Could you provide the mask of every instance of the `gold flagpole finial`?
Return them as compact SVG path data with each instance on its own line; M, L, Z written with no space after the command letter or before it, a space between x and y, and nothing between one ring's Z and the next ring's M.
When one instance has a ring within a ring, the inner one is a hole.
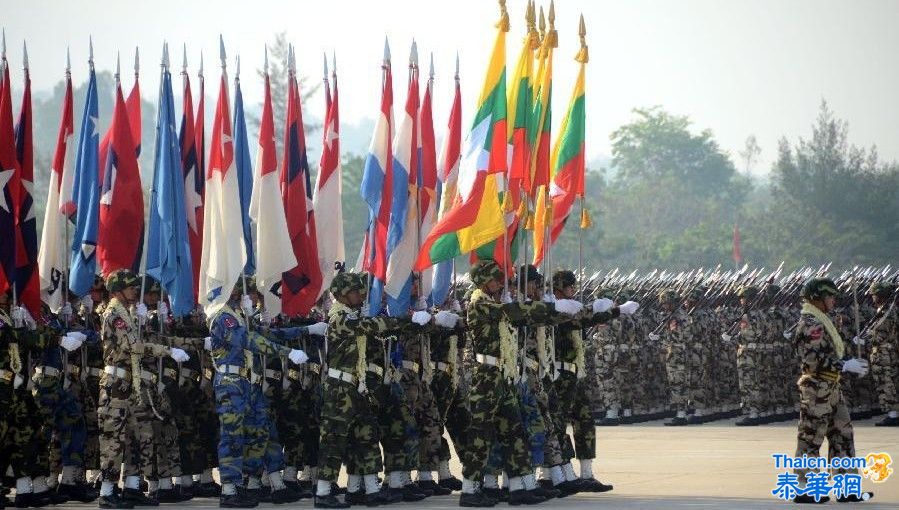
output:
M542 42L545 37L546 33L546 22L544 13L542 5L539 9L539 25L538 23L540 41Z
M580 48L576 56L575 55L575 60L580 63L585 64L589 61L588 47L586 43L586 28L584 19L583 14L581 14L579 24L579 30Z
M545 43L549 47L554 48L558 47L558 37L556 29L554 24L555 20L555 16L554 1L551 0L549 10L548 19L549 23L546 35L547 39Z
M530 49L535 51L539 46L540 42L539 35L536 28L536 8L534 0L529 0L526 12L527 33Z
M508 12L506 6L506 0L498 0L500 8L501 16L499 21L496 26L498 28L504 32L508 32L510 29L510 24Z

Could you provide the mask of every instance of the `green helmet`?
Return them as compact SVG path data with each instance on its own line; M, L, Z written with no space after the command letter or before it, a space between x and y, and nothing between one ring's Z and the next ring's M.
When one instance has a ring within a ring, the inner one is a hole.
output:
M689 299L696 301L700 299L705 295L706 289L700 286L701 287L696 287L691 290L688 295Z
M108 292L118 292L123 290L128 287L138 287L140 284L140 278L130 270L126 269L119 269L111 273L106 277L105 286Z
M874 296L875 295L884 298L888 297L894 290L894 286L887 282L879 282L879 281L871 284L866 294Z
M360 288L361 275L357 273L345 272L336 275L332 281L329 290L335 298L341 297L354 290L361 290ZM366 285L362 284L361 288L364 289Z
M663 304L668 303L676 303L679 299L678 293L672 289L664 289L659 294L659 302Z
M737 296L741 298L751 299L756 297L759 293L759 289L755 286L749 285L745 285L740 288L737 292Z
M575 274L569 270L557 270L553 275L552 281L553 283L553 290L558 289L560 290L566 287L572 286L576 285L577 282Z
M598 298L614 299L616 293L613 289L606 287L598 289L595 293L595 296ZM623 290L619 292L619 296L623 296L626 291Z
M145 293L161 293L161 286L158 280L148 275L144 275ZM137 278L140 279L140 277Z
M535 266L530 264L526 264L519 267L518 280L522 282L531 282L533 281L539 283L543 282L543 277Z
M805 299L810 300L814 300L821 299L828 295L835 296L839 294L836 284L830 278L810 278L804 285L801 292L801 296Z
M475 286L480 287L484 285L488 282L494 279L502 279L504 275L502 270L498 264L492 260L480 260L470 269L470 277Z
M767 286L766 291L765 291L768 296L772 296L772 297L776 295L781 291L781 287L775 284L771 284Z

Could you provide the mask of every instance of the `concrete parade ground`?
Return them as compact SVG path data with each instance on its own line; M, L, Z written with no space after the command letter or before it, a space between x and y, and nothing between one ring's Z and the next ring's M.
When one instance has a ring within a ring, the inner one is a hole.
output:
M771 455L777 453L792 455L795 449L796 422L788 422L752 427L734 427L732 419L697 426L665 427L661 421L614 427L598 427L598 457L593 469L600 480L614 485L614 491L603 494L581 494L539 505L534 508L683 509L692 508L715 509L734 509L800 508L792 503L784 502L772 496L777 474ZM894 474L882 484L863 479L863 490L875 492L874 499L866 503L850 504L827 503L829 507L877 509L899 509L899 427L873 427L876 418L854 423L857 456L884 451L892 456ZM458 493L449 496L433 497L418 503L400 503L396 508L458 508ZM218 508L216 499L195 499L189 502L162 507ZM259 508L313 507L309 499L290 505L261 504ZM96 508L96 503L86 504L66 504L64 508ZM457 477L462 469L456 461L451 467Z

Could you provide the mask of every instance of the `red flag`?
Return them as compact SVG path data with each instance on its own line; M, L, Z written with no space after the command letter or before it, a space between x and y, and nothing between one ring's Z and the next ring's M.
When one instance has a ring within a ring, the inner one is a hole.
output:
M16 290L19 302L35 317L40 313L41 299L37 264L38 246L34 202L31 192L33 188L33 149L30 75L26 63L25 74L25 86L19 118L16 130L16 155L19 168L19 184L16 220L17 240L16 255Z
M13 284L15 280L16 252L17 242L16 215L18 207L19 174L17 161L10 92L9 73L8 65L3 65L3 75L0 81L0 292L6 292Z
M288 97L284 144L285 152L280 176L282 197L291 241L298 265L282 275L282 284L281 289L283 313L291 316L308 314L317 299L322 277L318 262L318 254L310 174L307 157L298 84L291 64L291 69L288 82Z
M191 199L189 206L185 209L188 220L188 235L190 244L195 292L199 293L199 278L202 255L205 197L205 127L204 123L205 107L204 78L201 65L199 73L198 103L196 117L193 127L193 149L195 153L196 164L193 176L189 175L189 168L185 166L185 197ZM184 107L186 112L193 106L188 102L191 101L189 81L185 79ZM182 138L182 158L185 153L184 148L190 141Z
M735 265L739 266L742 262L741 246L739 229L737 224L735 222L733 232L733 258Z
M137 270L140 264L144 226L144 216L143 197L136 152L126 106L119 84L116 91L116 102L108 135L108 148L104 159L106 166L102 173L103 177L101 188L97 254L103 276L122 268Z

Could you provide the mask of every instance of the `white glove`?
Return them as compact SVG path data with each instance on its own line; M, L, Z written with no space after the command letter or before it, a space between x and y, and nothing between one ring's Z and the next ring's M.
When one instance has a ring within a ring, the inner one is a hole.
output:
M328 327L328 323L324 322L318 322L307 327L307 332L311 335L323 336L327 333Z
M724 342L730 342L732 337L733 336L726 334L728 333L723 333L722 332L721 337Z
M843 364L842 372L848 372L857 374L861 377L863 377L867 374L869 365L867 360L856 358L847 360Z
M64 336L70 337L80 342L84 342L87 338L87 335L81 332L77 331L71 331L73 332L69 332Z
M507 290L503 292L501 300L502 300L502 303L506 304L514 302L513 301L511 295L508 290Z
M73 314L73 310L71 304L67 301L60 310L59 315L67 321L71 318Z
M636 312L640 305L634 301L628 301L618 307L621 315L630 315Z
M61 337L59 343L60 347L64 349L69 352L73 351L79 348L82 344L82 340L80 340L76 337L67 335Z
M94 302L89 294L83 297L81 301L81 306L84 314L89 314L92 312L94 307Z
M788 330L785 330L783 333L783 337L786 339L790 340L791 339L793 335L792 331Z
M856 345L863 346L864 346L866 342L865 339L858 336L856 336L852 338L852 343Z
M425 311L415 311L412 315L411 320L415 323L422 326L430 322L431 318L431 314Z
M183 363L189 360L190 356L183 350L173 346L170 350L170 357L179 363Z
M146 321L147 316L148 312L147 306L142 302L137 304L135 309L135 313L138 319L139 324L143 325Z
M542 299L544 303L555 303L556 299L553 293L545 293Z
M16 306L11 309L10 317L13 321L15 327L23 327L25 320L25 309L20 306Z
M462 308L460 302L456 299L454 299L451 306L451 311L458 313L462 312Z
M658 334L654 333L650 333L648 336L649 339L653 341L657 341L661 338L660 337Z
M161 301L158 303L157 310L161 321L167 318L169 314L169 310L168 306L165 301Z
M212 341L211 337L208 336L204 338L204 350L208 351L212 351L212 346L211 341Z
M450 329L455 327L460 317L456 314L448 311L441 310L435 314L434 318L436 325L446 328L450 328Z
M592 304L593 313L602 313L607 311L613 307L614 303L611 299L605 298L601 298L595 300Z
M18 307L22 309L24 315L23 319L25 324L30 331L36 330L37 326L35 321L28 310L23 307Z
M270 313L266 310L262 310L259 315L259 321L262 326L267 327L271 324L272 320Z
M415 306L415 310L425 310L428 308L427 303L427 299L423 296L422 296L417 299Z
M242 310L247 316L251 316L253 313L253 305L252 300L248 294L243 294L241 298L240 306Z
M308 357L304 351L299 349L292 349L288 355L288 357L292 363L297 364L302 364L308 362Z
M570 299L557 299L554 304L556 311L562 313L569 315L574 315L580 312L583 308L583 304L578 301Z
M24 382L24 378L20 375L16 374L14 378L14 389L18 389Z

